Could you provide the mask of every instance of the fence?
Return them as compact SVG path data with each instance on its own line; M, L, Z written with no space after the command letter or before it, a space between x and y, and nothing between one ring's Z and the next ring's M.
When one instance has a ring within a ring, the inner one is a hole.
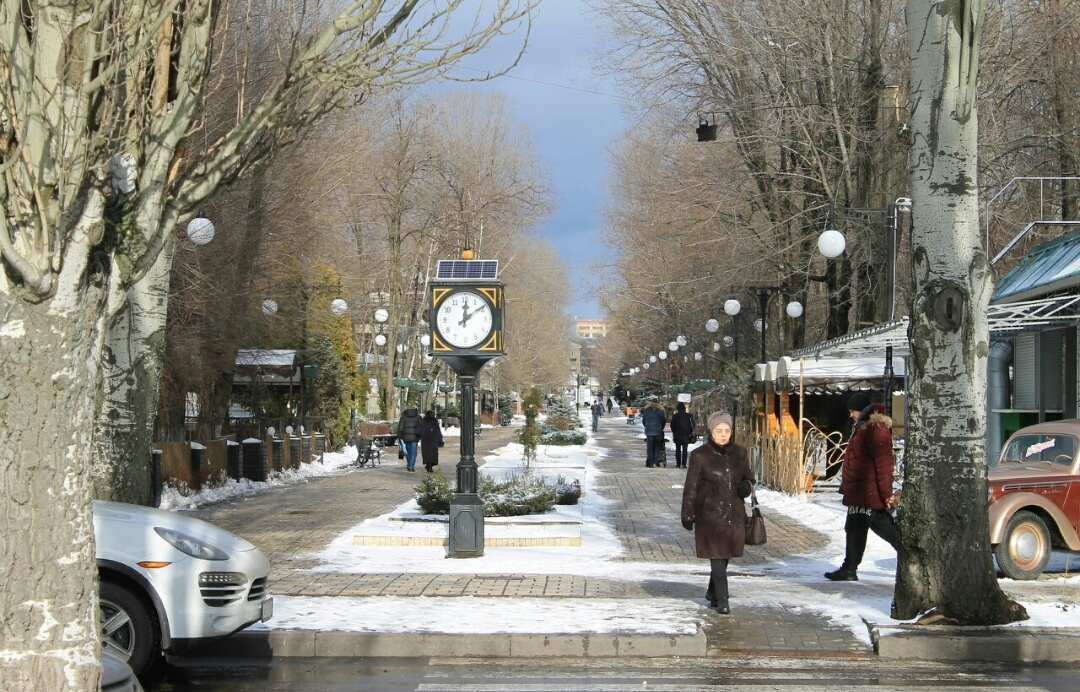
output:
M801 437L797 427L782 433L756 433L750 444L756 447L754 471L760 482L769 488L796 495L810 492L827 474L828 468L842 461L847 446L839 433L827 434L805 420Z
M219 439L203 442L166 442L155 444L159 451L160 474L155 474L155 498L162 487L186 487L193 491L224 484L228 479L239 480L243 478L262 482L271 474L299 468L303 464L322 459L325 451L325 436L320 432L301 436L292 436L285 434L279 437L267 436L263 439L249 438L240 443L233 440Z

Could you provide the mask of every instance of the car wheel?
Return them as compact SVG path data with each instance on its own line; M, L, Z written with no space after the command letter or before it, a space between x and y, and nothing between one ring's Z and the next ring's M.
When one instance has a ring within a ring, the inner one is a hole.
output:
M994 553L1000 567L1005 576L1018 580L1034 580L1044 571L1051 553L1051 541L1049 532L1043 520L1034 513L1026 511L1018 511L1010 518L1005 531L1003 541L995 547Z
M156 620L140 597L128 589L113 582L102 580L100 586L99 616L103 647L128 663L137 676L141 676L150 671L160 656L160 638Z

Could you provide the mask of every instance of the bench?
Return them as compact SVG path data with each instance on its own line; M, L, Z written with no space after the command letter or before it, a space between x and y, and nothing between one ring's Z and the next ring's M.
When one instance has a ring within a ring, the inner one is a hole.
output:
M369 465L374 467L381 465L381 453L379 448L375 441L358 435L353 441L358 453L356 464L361 467Z

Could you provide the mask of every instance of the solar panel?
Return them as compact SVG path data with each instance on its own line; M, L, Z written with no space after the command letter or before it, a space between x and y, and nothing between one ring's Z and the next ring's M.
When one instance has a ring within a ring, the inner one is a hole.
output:
M497 279L498 269L498 260L440 260L437 266L436 279L459 279L464 280Z

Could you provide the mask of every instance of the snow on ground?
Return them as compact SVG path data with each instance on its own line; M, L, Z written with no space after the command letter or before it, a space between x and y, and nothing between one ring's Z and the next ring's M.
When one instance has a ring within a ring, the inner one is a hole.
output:
M603 474L595 464L608 453L591 439L583 446L541 447L531 472L554 478L576 479L582 484L580 547L486 547L483 558L446 559L446 548L355 546L353 535L388 535L408 530L410 535L445 534L444 523L400 521L419 514L414 500L383 516L363 522L342 533L325 549L311 556L319 563L312 571L356 573L524 574L562 574L640 582L658 580L707 586L708 563L697 559L684 564L621 562L622 544L611 528L607 502L595 491ZM430 597L317 598L276 596L274 619L255 628L294 629L333 629L358 632L553 633L619 632L687 634L708 614L703 598L602 599ZM822 549L753 566L734 559L731 568L732 607L774 607L814 613L850 630L869 644L866 623L901 624L889 617L897 558L890 547L871 533L857 583L831 584L822 573L837 567L843 555L845 510L835 492L796 497L761 488L757 497L768 513L780 513L827 536L828 542ZM1048 570L1063 575L1028 583L1002 579L1002 587L1025 605L1032 618L1014 627L1073 627L1080 604L1080 579L1068 570L1069 553L1056 553ZM319 476L366 471L350 465L356 455L350 451L324 454L324 460L282 474L264 483L238 482L185 497L170 491L162 501L163 509L187 508ZM512 443L483 458L482 472L502 475L522 472L522 445Z

